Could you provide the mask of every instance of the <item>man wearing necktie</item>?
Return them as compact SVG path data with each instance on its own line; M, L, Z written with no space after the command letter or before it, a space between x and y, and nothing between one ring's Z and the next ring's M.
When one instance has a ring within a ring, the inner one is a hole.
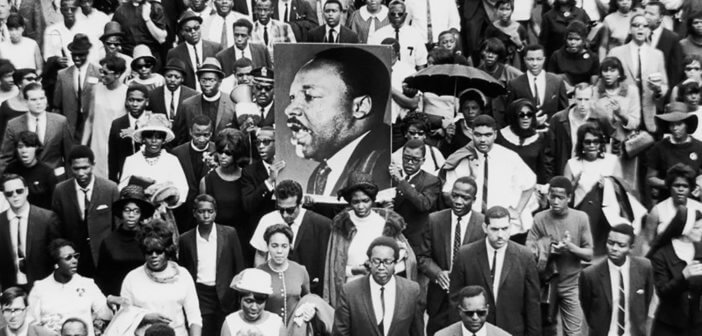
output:
M5 288L19 286L28 291L36 280L40 280L49 275L53 269L53 263L48 250L48 244L54 239L59 237L58 226L58 219L53 212L30 204L27 200L29 190L25 180L20 176L13 174L8 174L2 177L2 188L4 196L9 206L7 210L0 213L0 287Z
M357 34L348 28L340 24L342 12L342 3L338 0L329 0L325 2L323 9L323 17L325 21L325 24L309 31L307 42L326 43L359 43L359 39Z
M251 60L254 69L261 67L271 67L271 57L268 50L264 44L252 42L251 40L253 28L253 24L246 19L240 19L233 23L234 45L219 52L215 56L220 63L226 76L228 76L235 72L235 68L234 64L238 60L245 58Z
M305 0L272 0L273 8L273 18L282 22L290 25L297 41L306 41L308 32L318 26L317 16L311 5Z
M558 277L556 281L550 283L557 288L557 293L553 299L561 313L561 323L563 330L563 335L581 335L582 311L580 307L578 280L582 268L580 263L592 260L593 254L593 243L588 216L585 212L575 209L571 209L568 205L573 195L573 185L568 178L561 176L556 176L549 181L548 200L550 209L537 213L534 218L534 224L528 233L527 246L534 246L539 244L539 240L545 238L551 241L550 248L550 256L555 260ZM555 323L546 327L550 334L555 334L557 325Z
M342 336L414 336L423 335L423 316L418 304L420 293L420 289L418 284L405 278L394 275L395 265L399 257L400 249L394 238L382 236L372 241L366 253L369 259L366 264L369 269L370 274L346 283L341 290L336 307L332 334Z
M458 293L466 286L476 285L485 288L488 307L487 321L513 335L520 336L525 335L532 336L541 335L541 310L539 300L540 291L538 274L535 261L531 250L510 240L510 213L505 207L495 206L487 210L482 227L487 237L460 248L451 270L449 295L452 299L452 306L459 304L454 295ZM461 313L450 310L451 321L459 321Z
M405 2L401 0L392 0L388 6L388 19L391 24L378 29L368 37L368 44L381 44L384 39L391 37L395 39L400 45L400 51L399 60L408 64L418 70L426 67L428 54L425 43L426 39L423 31L409 24L407 18L408 14Z
M480 286L466 286L457 293L456 302L458 302L456 309L461 320L437 332L436 336L508 336L511 335L499 327L487 322L487 318L489 311L488 296L484 288Z
M651 263L648 259L629 255L636 239L633 227L627 223L615 225L611 228L607 238L607 257L583 270L579 278L580 298L581 305L589 328L589 335L594 336L623 335L640 336L649 335L647 328L648 309L653 295L654 288L653 273Z

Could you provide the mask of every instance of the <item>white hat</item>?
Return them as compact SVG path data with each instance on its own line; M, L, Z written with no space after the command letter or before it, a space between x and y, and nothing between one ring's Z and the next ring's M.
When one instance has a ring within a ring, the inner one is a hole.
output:
M254 268L249 268L242 271L234 277L230 285L231 288L237 291L258 294L271 295L273 292L271 283L273 283L269 274L262 270Z
M138 124L138 129L134 132L133 137L135 142L139 143L143 142L141 136L144 131L157 131L164 132L166 136L164 143L167 143L174 140L175 136L173 132L170 128L171 124L165 115L156 113L157 114L144 115L148 118L142 124Z

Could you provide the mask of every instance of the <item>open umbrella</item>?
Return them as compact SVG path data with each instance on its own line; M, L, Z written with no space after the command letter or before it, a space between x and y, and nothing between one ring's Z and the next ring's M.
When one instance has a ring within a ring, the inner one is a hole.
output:
M417 89L424 92L432 92L438 95L450 95L455 96L459 93L469 88L474 88L479 90L487 96L494 97L507 93L502 83L501 83L485 72L476 68L457 64L441 64L428 67L405 79L409 87Z

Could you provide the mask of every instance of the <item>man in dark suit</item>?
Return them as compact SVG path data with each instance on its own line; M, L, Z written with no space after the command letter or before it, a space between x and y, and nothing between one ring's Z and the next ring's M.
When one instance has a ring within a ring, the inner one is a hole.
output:
M540 126L545 126L545 122L549 119L557 112L568 107L568 97L563 79L555 74L549 73L544 70L545 56L543 47L539 45L531 45L526 47L524 59L527 69L526 73L508 82L509 101L511 102L520 98L525 98L530 100L537 108L537 120Z
M176 115L182 110L181 105L184 100L190 97L197 95L198 92L186 86L182 85L187 72L185 64L179 59L173 58L168 60L167 64L164 68L165 85L154 89L149 95L148 107L154 113L165 114L172 123Z
M251 74L253 77L253 97L256 104L261 112L261 120L257 126L260 127L266 126L273 127L275 120L274 97L274 73L272 69L268 68L259 68L254 70Z
M113 120L110 129L108 140L108 178L115 183L119 182L124 162L127 157L137 152L141 144L135 142L132 136L137 126L137 122L143 117L149 95L148 90L145 86L138 84L128 86L125 102L127 114Z
M190 139L188 131L192 125L194 117L198 115L207 115L214 123L213 133L217 134L221 130L229 127L234 128L238 128L236 121L234 109L235 104L228 95L222 95L219 89L224 75L222 71L220 63L214 58L207 58L197 72L198 78L203 93L186 99L183 103L181 113L177 114L173 125L173 129L176 136L175 143L176 145L188 142Z
M275 130L269 126L263 126L256 133L256 140L255 144L261 159L253 162L244 168L241 175L242 200L245 211L248 213L250 222L249 227L254 228L258 224L260 219L266 214L276 210L276 204L273 198L278 173L285 167L285 161L280 161L274 162L275 150Z
M287 23L290 25L295 36L296 41L306 41L308 32L318 26L317 15L308 2L304 0L272 0L272 18L281 22Z
M405 278L394 275L395 264L399 257L399 247L394 238L382 236L372 242L367 251L368 259L367 266L370 270L370 274L345 284L341 289L334 315L334 324L332 334L338 336L412 336L423 335L423 326L422 313L418 305L420 289L418 284Z
M56 108L56 112L65 116L76 143L81 141L93 88L99 81L99 67L88 62L87 60L90 49L92 46L87 35L81 34L75 34L73 41L67 46L70 52L73 65L58 72L55 90L53 93L53 103Z
M462 320L436 332L436 336L463 336L465 335L463 330L467 330L469 334L475 335L494 336L511 336L500 328L486 321L489 310L488 297L485 289L480 286L467 286L459 290L457 294L456 300L458 304L456 308Z
M9 206L8 210L0 213L0 286L5 289L16 285L30 291L34 281L43 279L52 272L53 261L49 254L48 247L49 242L59 236L58 229L58 218L53 212L32 205L26 200L29 192L25 179L15 174L7 174L2 177L2 189Z
M635 238L633 227L628 224L620 224L611 227L607 240L607 258L587 267L580 275L579 283L580 289L580 302L589 327L589 336L606 336L616 332L620 335L644 336L648 335L647 326L648 309L654 292L653 274L651 262L647 259L630 255Z
M450 325L449 313L450 305L448 294L450 274L453 261L458 255L459 247L484 239L485 235L483 228L484 218L482 214L476 211L471 211L477 190L477 185L471 177L465 176L459 178L454 182L451 194L451 209L446 209L429 214L428 227L424 232L422 247L418 249L418 268L430 281L427 288L427 313L429 317L427 325L427 335L431 336L437 331Z
M78 251L82 255L78 264L78 272L82 275L93 278L98 262L99 250L102 242L107 235L115 229L113 221L112 204L120 198L116 183L93 174L94 160L94 154L88 146L75 146L69 156L69 160L73 177L58 184L54 191L52 199L52 208L61 221L60 231L62 236L75 243Z
M456 293L462 288L469 285L477 285L487 289L489 306L488 321L515 336L527 335L532 336L541 335L541 319L539 297L540 288L537 270L533 255L529 249L510 240L510 215L508 209L495 205L486 211L483 229L488 237L484 240L480 240L460 248L450 273L450 296ZM451 312L452 320L457 321L458 316ZM453 300L452 305L458 304Z
M42 144L42 151L37 155L37 159L52 168L57 176L63 176L66 172L67 157L73 143L73 139L65 116L54 113L46 112L47 100L45 92L40 83L31 83L23 88L23 94L28 103L28 112L9 121L6 127L2 143L2 149L0 153L0 172L4 172L8 164L16 160L15 145L17 138L21 132L30 130L37 133Z
M340 24L342 9L343 6L339 0L329 0L324 3L323 10L323 16L326 24L310 30L308 34L307 42L328 43L359 43L359 37L355 32Z
M201 26L203 19L191 11L185 11L178 20L178 29L185 42L168 51L167 56L167 64L173 59L178 59L184 62L185 66L183 81L183 85L196 90L200 91L199 85L197 81L196 71L207 57L214 57L222 48L220 44L206 40L201 38Z
M182 267L186 268L195 281L203 323L202 330L202 336L212 336L219 335L222 325L226 316L234 311L237 303L235 291L229 287L234 276L245 268L240 242L236 229L215 223L217 212L215 199L211 195L202 194L195 197L193 204L193 214L197 226L183 234L179 240L179 261Z
M29 314L27 292L21 288L15 287L5 288L0 297L0 307L3 319L7 321L7 326L0 324L0 336L16 336L20 335L31 336L51 336L56 334L51 331L38 324L38 321L33 321L26 316Z
M212 136L212 122L207 116L199 115L194 118L190 133L191 141L180 145L174 148L172 152L178 159L188 181L189 189L187 198L183 205L173 210L178 225L178 229L181 233L189 230L194 227L194 223L192 213L192 202L198 194L199 184L208 171L208 167L205 162L215 150L215 146L210 140Z
M262 217L250 241L250 246L256 249L256 256L253 264L257 266L266 262L268 250L263 237L267 228L276 224L285 223L291 226L295 234L293 238L290 259L297 262L306 267L310 278L310 291L321 296L326 252L331 229L331 220L310 210L302 208L303 191L300 184L291 180L283 180L278 183L275 188L276 205L278 209L271 212Z
M393 201L393 209L405 219L407 226L403 231L413 250L419 251L423 240L423 234L428 224L429 213L434 210L441 190L441 181L435 176L421 169L426 153L426 147L424 141L417 139L412 139L405 144L402 150L402 163L391 163L389 170L391 178L396 189L396 195Z
M233 23L234 45L219 52L215 56L221 64L226 77L234 73L234 63L241 58L247 58L251 60L253 64L253 68L266 67L271 68L271 57L265 45L258 43L250 43L251 34L253 29L253 25L248 19L239 19Z
M377 57L362 49L342 47L323 50L297 71L290 88L291 101L285 110L287 125L292 131L292 140L297 155L320 163L312 172L307 184L307 193L319 195L336 195L338 190L346 185L350 172L355 171L372 175L375 183L382 189L391 185L388 170L390 159L390 126L383 122L386 105L390 89L390 75L386 67ZM309 94L313 92L319 97L310 101Z
M664 4L659 1L649 1L645 7L645 14L651 33L651 45L662 51L664 57L666 72L668 81L671 85L676 85L682 80L683 70L683 60L684 54L680 42L680 36L674 32L662 26L663 17L667 12Z

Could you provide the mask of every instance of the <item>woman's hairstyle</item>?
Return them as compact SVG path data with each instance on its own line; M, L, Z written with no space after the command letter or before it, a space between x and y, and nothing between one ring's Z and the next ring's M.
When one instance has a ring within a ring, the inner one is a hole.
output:
M296 197L297 201L296 204L301 204L303 196L303 192L302 187L297 181L291 180L282 180L277 183L275 187L274 193L277 200L287 199L291 197Z
M235 164L242 166L248 165L249 157L249 145L245 134L238 130L230 128L225 128L216 135L214 139L215 148L218 153L221 153L225 151L231 151Z
M666 188L670 190L673 184L676 179L681 178L685 179L691 188L696 185L696 174L694 170L690 166L683 163L676 163L671 167L667 170L665 178L665 184Z
M162 219L156 218L149 223L142 226L142 229L137 234L137 241L142 252L146 253L150 247L158 246L164 249L166 256L170 259L175 259L176 255L176 246L173 239L173 232L169 225L164 221Z
M685 55L685 57L683 59L682 65L685 66L689 65L695 62L700 63L698 64L702 65L702 56L701 56L698 54L687 54L689 55ZM702 17L700 18L701 20L702 18Z
M552 4L554 10L560 10L560 8L562 4L557 0ZM565 4L566 5L575 6L576 4L576 0L567 0Z
M410 126L414 126L418 129L424 131L427 135L431 129L430 122L427 117L425 113L410 112L404 120L401 126L402 134L406 134L410 127Z
M684 102L685 101L684 97L687 95L692 94L699 94L700 92L700 86L698 82L696 81L690 81L679 85L679 93L678 98L677 96L678 101Z
M521 98L512 102L508 107L507 112L505 116L505 121L511 128L516 134L521 136L521 129L519 125L519 121L520 119L519 114L524 107L527 107L533 115L531 116L532 121L531 125L529 129L532 130L536 128L537 121L536 118L536 108L530 99L525 98Z
M145 332L143 336L175 336L175 332L171 327L164 323L155 323L148 327Z
M36 75L36 71L35 69L27 68L20 68L22 69L17 69L13 74L13 79L16 86L20 87L21 83L25 76L29 74L33 74Z
M57 238L50 242L48 247L49 253L52 259L57 263L60 259L60 249L64 247L68 246L76 250L76 247L74 243L68 240L61 238Z
M269 244L269 240L274 234L279 233L283 234L284 236L288 238L289 243L293 243L293 232L289 225L285 224L276 224L267 228L264 233L263 237L266 244Z
M498 62L503 62L507 54L506 48L503 42L499 39L495 37L490 38L486 39L480 44L480 52L486 51L496 53L498 58Z
M125 60L120 57L116 56L108 56L100 60L99 64L106 66L108 70L113 71L117 74L123 74L126 70L126 64Z
M513 11L514 9L514 0L497 0L495 3L495 8L499 8L501 5L505 4L509 4Z
M687 20L686 25L687 23L687 33L692 36L695 37L700 37L693 27L693 23L695 19L702 19L702 10L698 10L689 14Z
M598 153L598 158L604 158L604 154L606 150L605 136L602 130L599 125L593 122L587 122L578 128L577 133L577 142L575 150L575 154L576 158L581 159L585 158L583 157L584 146L583 142L586 135L590 134L596 137L600 142Z
M618 11L619 10L619 6L618 2L621 0L610 0L609 3L609 9L608 13L613 13ZM632 0L632 4L631 5L630 10L632 10L638 7L641 7L641 0ZM665 13L661 13L662 16Z
M36 157L40 154L43 148L40 140L37 134L31 131L26 131L22 131L18 136L15 141L15 149L17 149L20 143L21 143L28 147L36 147Z
M453 52L449 50L441 48L435 48L428 52L427 58L432 58L434 65L445 64L451 64L455 63L455 58Z
M25 22L23 17L17 13L12 13L7 17L6 21L6 25L8 29L25 28Z
M616 69L619 73L620 77L619 78L619 82L623 82L626 78L626 75L621 61L616 57L609 56L611 57L605 57L600 64L600 67L598 73L600 76L606 70L612 69Z
M357 191L360 191L365 194L374 202L376 199L378 191L378 187L374 184L368 183L359 183L361 184L356 184L343 189L343 191L340 190L340 195L347 203L351 202L353 194Z

